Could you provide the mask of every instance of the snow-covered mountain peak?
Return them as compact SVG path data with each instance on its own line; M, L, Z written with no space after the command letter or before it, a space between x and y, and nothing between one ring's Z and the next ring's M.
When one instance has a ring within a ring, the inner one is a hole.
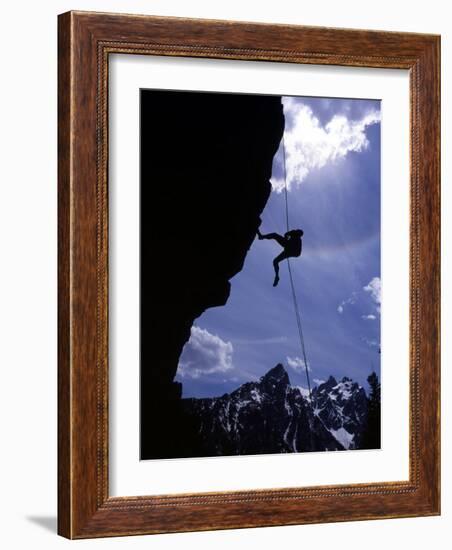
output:
M184 399L186 412L192 416L195 423L199 423L198 435L201 439L204 455L253 454L260 453L264 449L268 452L293 452L315 450L340 450L358 448L367 413L367 397L362 387L345 376L339 382L331 375L327 381L312 389L312 404L309 398L309 391L302 386L292 386L287 372L282 364L278 364L257 381L247 382L232 392L216 398Z

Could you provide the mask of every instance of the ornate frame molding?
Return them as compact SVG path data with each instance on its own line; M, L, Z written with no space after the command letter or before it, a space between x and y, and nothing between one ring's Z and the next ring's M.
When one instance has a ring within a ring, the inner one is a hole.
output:
M70 12L59 16L59 424L59 533L69 538L76 538L351 520L439 514L440 491L439 388L440 259L439 212L440 207L439 82L439 36L232 22L81 12ZM316 487L139 497L108 497L108 58L113 53L181 56L406 69L410 70L411 145L410 298L410 481Z

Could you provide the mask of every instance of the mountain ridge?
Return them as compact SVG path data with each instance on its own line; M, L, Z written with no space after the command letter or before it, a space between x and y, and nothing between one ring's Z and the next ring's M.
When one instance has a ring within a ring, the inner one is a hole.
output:
M312 388L312 406L304 388L291 385L289 376L284 366L279 362L257 381L246 382L234 390L219 397L182 399L183 411L190 419L197 436L195 456L225 456L232 455L358 449L366 425L367 409L367 397L364 389L356 382L345 376L339 382L331 375L326 382Z

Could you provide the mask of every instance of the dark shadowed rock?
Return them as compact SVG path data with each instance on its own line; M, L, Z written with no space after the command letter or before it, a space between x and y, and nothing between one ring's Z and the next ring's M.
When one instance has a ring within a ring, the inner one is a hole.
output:
M181 386L173 381L182 349L189 337L193 321L208 308L226 304L230 290L229 279L240 271L260 223L260 215L269 197L273 157L279 145L284 130L284 117L280 97L157 91L146 90L141 93L141 426L141 458L169 456L181 446L181 438L177 434L181 416Z
M287 387L290 383L289 377L285 369L282 364L279 364L267 372L260 380L259 385L263 392L270 395L280 394L285 392Z
M358 383L354 382L348 377L343 377L341 381L337 382L331 375L327 382L320 385L313 390L313 401L315 405L317 417L327 426L336 439L338 439L345 448L350 449L359 448L363 429L365 424L367 413L367 397L365 391Z
M282 365L277 365L258 381L245 383L236 390L217 398L183 399L184 417L191 419L193 429L192 444L181 450L180 456L222 456L242 454L281 453L292 452L338 450L344 450L348 444L340 426L332 427L319 415L317 409L313 415L308 396L304 396L300 388L291 386L288 374Z

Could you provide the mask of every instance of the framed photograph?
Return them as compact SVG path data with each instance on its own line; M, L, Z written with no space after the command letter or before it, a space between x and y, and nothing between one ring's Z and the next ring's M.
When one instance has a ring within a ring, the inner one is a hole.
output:
M59 387L59 492L58 531L67 539L432 515L440 514L440 332L440 252L439 37L431 35L81 12L59 15Z

